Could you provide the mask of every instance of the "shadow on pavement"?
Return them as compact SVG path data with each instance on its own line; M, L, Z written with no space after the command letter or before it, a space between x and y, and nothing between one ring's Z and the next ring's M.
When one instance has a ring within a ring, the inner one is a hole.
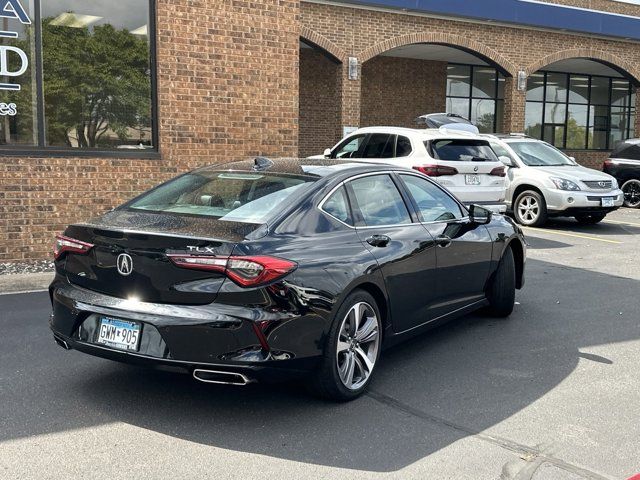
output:
M3 312L15 307L21 316L0 319L4 333L0 360L0 425L0 441L116 422L123 422L191 442L303 462L369 471L396 471L468 435L463 431L420 419L375 398L383 395L474 432L486 430L531 405L564 380L577 366L583 347L638 339L640 331L633 315L617 316L618 310L632 312L638 302L627 293L639 289L637 281L532 260L528 262L527 288L518 294L519 304L509 320L498 320L479 314L467 316L386 352L372 385L372 394L347 404L329 403L310 397L296 385L229 387L198 384L187 376L120 365L56 347L46 327L48 308L46 295L29 296L31 305L25 305L24 296L1 299ZM7 338L22 339L22 345L7 345ZM607 291L607 302L603 302L597 293ZM613 314L609 305L615 305L616 322L611 321ZM602 368L607 368L607 359L599 358Z

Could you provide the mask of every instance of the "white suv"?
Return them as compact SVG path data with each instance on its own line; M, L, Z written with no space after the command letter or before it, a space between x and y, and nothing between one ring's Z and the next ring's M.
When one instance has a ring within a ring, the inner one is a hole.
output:
M414 129L394 127L365 127L357 130L343 139L333 148L325 150L324 155L316 156L310 158L329 158L378 163L387 163L411 168L427 175L449 190L465 204L479 204L499 213L506 212L505 197L505 184L506 168L492 150L487 139L473 133L458 131L444 127L437 129Z
M548 143L522 135L483 135L504 164L508 166L506 203L512 211L517 222L526 226L541 226L552 216L573 216L579 222L585 224L594 224L600 222L610 212L622 207L624 196L614 177L600 171L580 166L573 158L568 156Z

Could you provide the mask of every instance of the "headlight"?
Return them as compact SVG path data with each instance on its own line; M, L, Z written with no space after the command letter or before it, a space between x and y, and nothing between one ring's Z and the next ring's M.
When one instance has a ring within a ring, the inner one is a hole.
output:
M581 188L575 183L569 180L557 177L550 177L550 179L555 185L558 189L562 190L573 191L577 191Z
M618 189L619 187L617 180L613 177L611 179L612 185L612 189Z

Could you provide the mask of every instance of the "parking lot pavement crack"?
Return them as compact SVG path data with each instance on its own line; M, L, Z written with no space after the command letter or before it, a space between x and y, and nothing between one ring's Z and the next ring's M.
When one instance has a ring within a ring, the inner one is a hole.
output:
M549 463L566 471L590 480L612 480L612 478L604 475L570 463L550 455L538 448L528 446L503 437L489 434L461 425L451 421L428 413L404 403L386 394L373 390L369 390L366 395L376 401L393 409L442 427L448 428L481 441L487 442L514 453L530 462L535 463L536 467L531 469L531 476L542 463ZM523 477L517 476L516 480L525 480L532 477Z

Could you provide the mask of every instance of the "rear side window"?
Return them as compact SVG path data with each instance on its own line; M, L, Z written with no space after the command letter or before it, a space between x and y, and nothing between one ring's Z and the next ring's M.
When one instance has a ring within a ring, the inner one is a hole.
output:
M488 141L479 140L453 139L455 140L441 139L443 140L435 140L426 145L434 158L446 161L498 161L497 157L489 145Z
M406 137L402 136L398 136L397 138L396 153L396 157L404 157L410 155L412 151L411 141Z
M343 185L333 193L331 195L322 205L322 210L337 219L349 225L353 225L345 189Z
M401 174L400 176L405 183L418 208L418 211L423 222L447 221L462 218L463 214L459 205L448 195L438 187L425 179L412 175Z
M224 220L248 223L265 223L271 214L279 211L290 204L293 195L303 190L316 180L312 177L252 172L219 172L209 171L188 174L167 183L133 201L127 207L136 210L143 210L166 213L185 214L213 217Z
M361 157L364 158L393 158L395 137L396 136L387 134L371 134L363 150Z
M362 216L366 226L378 226L407 224L411 223L411 218L403 199L395 184L389 175L373 175L355 179L349 183L354 194L356 204Z

